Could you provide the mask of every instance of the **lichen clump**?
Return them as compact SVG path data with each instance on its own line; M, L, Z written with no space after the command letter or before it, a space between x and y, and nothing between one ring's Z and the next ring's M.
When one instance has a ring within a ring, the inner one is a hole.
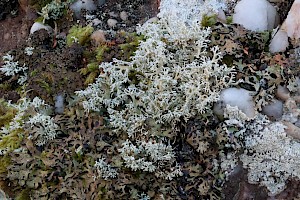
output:
M110 63L103 63L98 67L104 72L85 90L76 92L78 96L84 98L83 103L84 108L88 111L100 111L106 109L110 117L110 124L118 131L125 131L129 137L134 137L140 135L161 136L165 130L164 126L174 127L181 119L186 121L190 118L210 111L210 105L218 100L220 91L233 82L233 69L229 68L225 65L219 64L222 58L217 46L210 49L212 56L210 56L206 48L208 42L207 38L210 33L210 29L203 29L199 23L199 17L202 11L197 9L190 14L184 14L181 9L174 7L171 14L163 11L159 15L160 20L156 23L147 23L138 28L138 33L143 34L147 39L141 42L131 61L127 62L119 60L115 60ZM199 9L202 6L197 5Z

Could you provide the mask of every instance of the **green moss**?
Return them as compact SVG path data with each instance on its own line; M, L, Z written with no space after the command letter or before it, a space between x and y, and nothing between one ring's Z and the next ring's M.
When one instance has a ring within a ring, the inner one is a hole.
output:
M14 199L19 200L30 200L31 199L30 196L30 190L31 189L27 188L23 190L17 195L18 196Z
M90 39L90 35L91 35L93 31L93 27L89 26L84 27L76 25L69 30L69 34L67 36L67 45L70 46L77 40L77 42L81 45L85 45Z
M41 17L36 18L34 21L36 22L43 23L44 18L40 16Z
M12 131L7 135L5 135L1 137L0 145L0 149L8 149L8 151L11 151L15 149L19 148L21 142L23 138L22 134L21 134L23 131L23 129L17 129Z
M95 80L97 76L98 78L99 72L99 66L98 62L92 62L87 65L87 67L83 68L82 67L79 71L80 74L86 76L87 74L87 77L84 83L86 85L93 83Z
M30 73L30 77L34 77L38 72L38 70L34 69L36 70L31 71Z
M120 35L124 35L122 36L125 37L125 43L123 44L118 45L118 46L121 50L120 52L122 56L122 59L125 60L129 61L131 56L133 56L140 42L141 41L145 39L143 35L138 35L135 33L128 33L124 32L123 34L121 31Z
M223 63L230 67L232 67L233 66L234 56L230 55L225 55L222 60Z
M98 46L100 47L96 48L95 53L96 51L96 59L98 62L102 62L104 58L103 56L105 52L108 52L110 50L109 47L105 46L107 45L101 45L103 46Z
M232 24L233 22L233 17L232 16L228 16L227 18L226 16L226 23L228 24Z
M39 80L38 83L40 86L41 87L45 89L47 93L52 94L52 89L50 84L43 80Z
M16 113L16 110L10 107L8 107L6 102L4 101L6 100L0 99L0 127L5 126L3 125L8 125L9 123L14 117Z
M201 24L203 27L210 27L216 24L217 20L216 21L217 17L216 15L212 15L208 16L209 15L204 15L202 19Z
M0 174L5 173L6 173L7 169L7 167L11 164L11 160L9 156L10 155L3 155L5 156L0 156L0 164L1 162L0 167Z
M0 89L5 90L10 90L11 88L11 84L10 84L6 82L1 84L0 85Z

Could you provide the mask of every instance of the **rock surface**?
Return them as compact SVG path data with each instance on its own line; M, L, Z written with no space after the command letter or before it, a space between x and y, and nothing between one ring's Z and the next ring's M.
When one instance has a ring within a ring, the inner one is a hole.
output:
M258 31L271 30L275 27L276 27L279 22L279 17L277 12L275 8L268 1L264 0L241 0L236 6L234 10L235 12L233 16L233 22L239 24L243 26L247 29L254 31Z

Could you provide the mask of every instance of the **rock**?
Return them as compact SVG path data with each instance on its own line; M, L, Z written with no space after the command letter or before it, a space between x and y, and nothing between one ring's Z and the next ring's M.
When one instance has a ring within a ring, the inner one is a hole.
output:
M289 44L288 40L288 36L286 32L282 30L278 30L274 37L272 39L269 46L269 51L272 53L280 52L284 52L288 46Z
M287 17L280 28L280 29L276 34L272 40L270 44L270 52L274 53L275 52L284 52L288 45L288 40L287 36L293 39L299 39L300 37L300 0L295 0L287 16Z
M217 15L217 17L220 21L225 23L226 21L226 17L225 12L221 9L219 9Z
M7 40L9 40L11 38L11 34L9 33L5 33L4 35L4 39Z
M127 12L123 11L121 12L120 13L120 17L123 21L127 21L128 17L128 16Z
M276 97L281 100L284 101L285 101L290 98L290 93L286 86L283 86L279 85L276 90L275 93Z
M157 17L153 17L149 19L144 23L156 23L159 19Z
M279 16L275 8L266 0L240 0L242 1L238 2L235 8L235 12L233 16L233 22L239 24L243 26L247 29L254 31L258 31L271 30L278 25L279 20Z
M262 108L262 113L266 115L271 119L273 120L277 120L281 118L283 114L283 103L280 101L275 99L274 101L267 105Z
M97 2L98 6L99 6L103 5L106 1L107 0L97 0Z
M285 132L286 132L288 136L290 136L295 139L300 140L300 128L289 122L285 121L281 122L286 126Z
M93 25L96 26L102 23L102 21L100 19L96 18L92 20Z
M118 16L118 14L112 11L108 13L110 17L115 18L119 17Z
M55 99L55 112L58 114L63 114L64 110L64 98L62 94L60 94L56 96Z
M39 22L35 22L32 26L30 30L30 34L32 34L37 31L43 29L45 29L48 33L52 33L53 31L53 30L50 26L46 25L43 24Z
M117 20L113 19L111 19L111 18L107 20L107 23L110 28L114 28L118 22Z
M70 5L70 8L74 13L77 18L80 18L81 10L85 10L90 11L96 10L97 8L93 0L77 0L76 2Z
M300 0L295 0L287 16L287 17L282 26L282 29L285 30L288 36L293 39L299 39L300 37Z
M91 36L91 40L98 46L104 43L105 41L106 43L105 32L102 30L98 30L94 32Z
M220 101L215 104L213 109L214 113L218 116L222 116L224 111L223 111L227 104L231 106L237 106L241 111L247 115L247 117L252 118L255 116L255 105L253 100L250 94L250 91L240 88L242 89L234 88L228 88L224 90L223 90L220 95Z

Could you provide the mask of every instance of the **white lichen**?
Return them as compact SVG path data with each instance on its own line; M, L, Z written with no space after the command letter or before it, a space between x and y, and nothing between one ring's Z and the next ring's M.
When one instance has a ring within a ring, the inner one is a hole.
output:
M166 179L167 180L171 180L175 177L182 175L181 168L175 161L175 155L172 149L171 145L166 145L161 142L156 142L151 140L147 141L138 141L136 146L131 141L127 140L122 143L122 147L118 150L121 156L124 161L125 167L129 168L134 171L140 170L148 172L154 172L155 176Z
M107 180L109 178L113 178L117 177L118 173L116 169L115 169L110 165L107 163L106 163L104 158L102 158L95 162L94 168L95 166L97 170L97 173L98 175L94 177L95 179L98 178L104 178L102 179Z
M243 162L243 167L248 170L248 181L253 184L255 183L266 187L269 191L269 195L273 196L279 193L285 189L287 180L290 178L300 178L300 172L299 168L300 162L300 143L287 136L284 125L279 122L270 122L266 116L259 114L250 120L245 114L239 111L237 107L233 107L227 106L225 110L225 120L223 124L223 129L230 139L228 144L226 146L234 150L226 155L224 155L221 165L223 170L227 170L227 168L232 168L232 162L228 162L239 158ZM244 152L238 157L236 153L242 151Z
M19 73L22 72L23 72L28 69L24 63L23 66L19 66L19 62L17 61L13 61L14 59L13 55L7 54L2 57L4 64L0 67L0 71L5 74L3 75L10 76L14 76Z
M233 81L233 70L224 65L218 64L222 58L217 46L210 49L212 56L208 56L207 47L208 37L210 33L210 29L203 29L200 24L201 16L205 14L199 1L175 1L174 5L168 1L162 1L160 19L157 23L147 23L137 29L139 33L145 35L147 39L141 42L130 62L115 60L110 63L102 63L99 67L105 72L99 76L94 83L84 90L76 92L78 96L83 98L83 105L86 111L101 111L104 107L109 112L110 118L110 124L118 131L125 131L130 137L134 137L138 134L151 135L155 134L153 130L145 127L148 121L157 125L165 124L173 126L181 119L187 120L195 115L202 114L210 110L211 104L219 99L219 92ZM189 12L182 12L189 8ZM170 6L175 8L170 10ZM119 109L121 105L123 109Z
M40 146L46 144L49 140L53 140L57 136L59 127L54 121L52 117L47 114L49 107L41 98L36 97L31 101L26 98L20 99L18 103L14 104L8 103L8 106L16 109L16 114L12 120L5 126L1 127L0 134L0 138L11 133L12 132L17 130L21 130L21 132L27 132L29 129L31 135L27 138L35 140L36 145Z

